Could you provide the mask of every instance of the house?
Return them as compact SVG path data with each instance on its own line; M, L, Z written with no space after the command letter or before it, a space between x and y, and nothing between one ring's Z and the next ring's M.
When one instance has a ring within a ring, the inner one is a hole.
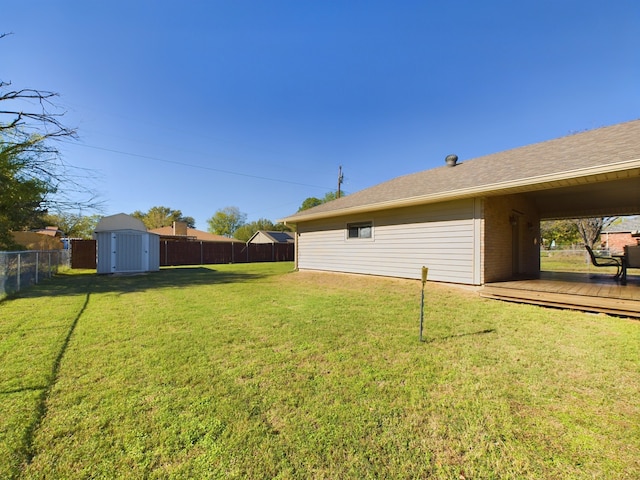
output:
M45 228L31 231L16 231L11 233L15 242L27 250L38 250L43 251L63 249L64 245L62 241L63 232L55 226L49 226Z
M523 277L534 277L540 274L540 221L547 219L640 214L640 119L460 162L455 155L448 156L443 166L394 179L290 216L282 220L285 224L295 226L296 267L303 270L322 270L420 279L422 266L429 267L429 280L475 285Z
M254 261L291 261L295 256L295 238L291 232L270 231L258 230L247 242L247 249L250 251Z
M160 241L195 241L218 242L242 242L234 238L231 238L187 227L186 222L173 222L172 226L167 226L148 230L152 233L158 234L160 237Z
M142 221L132 216L122 213L114 215L103 217L98 223L94 232L94 237L97 242L97 274L124 273L133 273L155 271L159 271L159 235L147 231Z
M611 225L602 231L600 237L602 246L612 253L617 254L621 254L624 250L624 246L628 246L640 245L640 216L629 217L624 218L622 222Z
M46 226L45 228L41 229L34 230L34 232L39 234L44 235L51 237L62 237L65 233L56 226Z
M254 244L284 244L295 243L295 239L292 232L269 231L259 230L247 241L247 243Z

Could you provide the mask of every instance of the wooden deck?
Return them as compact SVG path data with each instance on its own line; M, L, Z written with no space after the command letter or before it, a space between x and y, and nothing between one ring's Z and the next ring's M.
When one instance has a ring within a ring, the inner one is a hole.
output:
M628 317L640 318L640 275L629 274L625 286L612 279L612 275L554 272L541 272L540 278L486 284L479 292L483 297L521 303L528 303L553 307L603 313Z

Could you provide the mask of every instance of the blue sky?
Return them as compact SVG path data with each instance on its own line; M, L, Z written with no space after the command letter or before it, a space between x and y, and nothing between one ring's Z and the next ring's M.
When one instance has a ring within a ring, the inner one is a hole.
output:
M455 153L463 160L640 117L640 4L637 0L403 1L151 1L111 0L107 2L32 0L25 2L3 2L0 31L14 33L1 40L0 80L11 81L15 88L35 88L60 92L59 104L66 108L65 123L78 129L79 141L61 146L67 162L91 171L106 214L144 210L157 205L168 206L196 219L196 227L206 231L208 218L225 206L236 206L252 220L281 218L295 212L305 198L336 190L339 165L343 167L346 192L354 192L401 175L441 166L447 154Z

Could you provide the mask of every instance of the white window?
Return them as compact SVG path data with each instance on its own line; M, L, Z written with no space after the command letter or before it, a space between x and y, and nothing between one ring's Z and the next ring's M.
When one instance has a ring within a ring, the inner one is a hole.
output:
M360 223L347 224L347 238L352 239L358 238L365 239L372 239L372 231L373 229L372 222L362 222Z

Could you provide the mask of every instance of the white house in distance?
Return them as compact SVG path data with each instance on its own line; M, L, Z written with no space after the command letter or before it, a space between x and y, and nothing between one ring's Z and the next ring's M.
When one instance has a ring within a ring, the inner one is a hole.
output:
M132 216L122 213L104 217L99 221L94 232L94 237L97 241L97 274L124 273L132 273L158 271L160 267L159 235L148 232L142 221Z
M429 280L474 285L540 275L540 221L547 219L640 214L640 119L460 162L455 156L447 156L447 165L394 179L287 217L281 221L296 228L296 268L303 270L319 270L420 279L422 266L429 267Z
M260 244L281 244L294 243L295 241L294 235L290 232L271 231L259 230L247 241L247 243Z

